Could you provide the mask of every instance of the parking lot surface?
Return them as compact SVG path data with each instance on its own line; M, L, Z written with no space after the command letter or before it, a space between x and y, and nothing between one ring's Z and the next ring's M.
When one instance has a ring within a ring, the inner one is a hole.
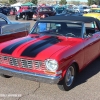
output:
M10 78L2 78L4 77L0 76L0 100L100 100L100 57L98 58L87 66L77 77L74 88L69 91L64 91L60 90L56 84L53 85L49 84L36 82L27 80L14 77ZM31 24L31 28L33 26L35 22L32 20L27 21L19 20L17 21L24 22L28 22ZM11 15L10 20L14 21L14 17L12 16Z

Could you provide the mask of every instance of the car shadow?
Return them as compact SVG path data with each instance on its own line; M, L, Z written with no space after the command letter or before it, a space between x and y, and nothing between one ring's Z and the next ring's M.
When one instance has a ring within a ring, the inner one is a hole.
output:
M100 57L99 57L87 66L86 67L83 71L79 73L75 81L75 83L74 87L76 87L76 86L84 83L88 81L87 80L95 75L100 72Z

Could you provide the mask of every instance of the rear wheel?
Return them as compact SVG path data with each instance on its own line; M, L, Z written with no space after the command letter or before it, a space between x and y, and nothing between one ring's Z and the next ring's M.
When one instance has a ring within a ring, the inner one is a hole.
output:
M70 66L66 72L66 73L63 80L59 83L61 84L57 86L62 90L68 91L69 90L73 87L76 75L76 68L74 64L70 65Z

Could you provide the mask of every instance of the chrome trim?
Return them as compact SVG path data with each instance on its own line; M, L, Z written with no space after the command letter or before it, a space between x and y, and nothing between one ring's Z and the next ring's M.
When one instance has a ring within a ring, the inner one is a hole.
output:
M0 60L1 62L0 63L10 65L16 67L20 67L30 69L35 69L42 70L46 70L46 68L44 64L44 63L45 62L32 60L20 58L16 58L9 56L0 55Z
M17 23L15 24L11 24L2 26L1 29L1 37L2 35L13 34L11 33L15 34L13 33L25 32L29 32L30 27L30 23L18 23L20 24ZM12 28L13 26L13 30Z
M61 75L57 76L53 76L47 75L38 74L30 72L26 72L12 69L8 68L7 68L0 66L0 74L2 74L12 76L23 78L29 80L40 82L48 83L53 84L55 84L59 82L61 78Z

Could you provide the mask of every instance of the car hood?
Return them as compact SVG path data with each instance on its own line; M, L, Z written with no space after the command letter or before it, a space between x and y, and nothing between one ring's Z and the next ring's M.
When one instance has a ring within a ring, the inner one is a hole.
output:
M25 57L34 59L43 60L50 57L51 56L58 51L66 47L66 48L70 48L72 44L73 44L77 43L75 41L78 39L71 38L67 38L63 36L58 36L60 37L54 36L46 36L32 35L28 35L28 36L21 38L16 39L6 42L2 43L0 46L0 52L1 54L5 54L10 56L23 58Z
M98 13L86 13L88 14L83 14L83 16L95 17L96 19L99 15L100 17L100 14Z
M11 24L20 24L20 22L15 21L11 21Z

